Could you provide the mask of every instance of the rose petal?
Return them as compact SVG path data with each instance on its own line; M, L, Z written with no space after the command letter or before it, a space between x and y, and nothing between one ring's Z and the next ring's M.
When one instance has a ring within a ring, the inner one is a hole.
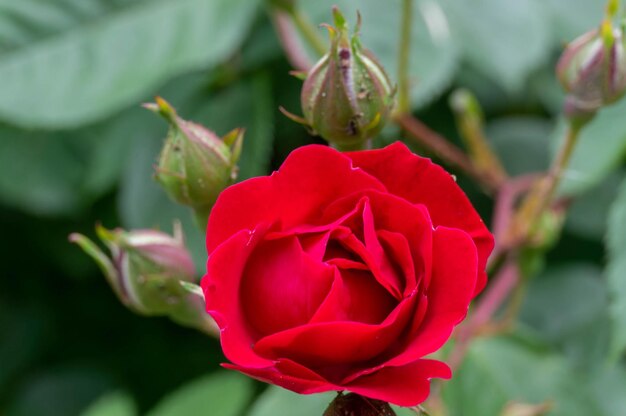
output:
M493 237L463 192L448 173L439 166L434 164L428 159L413 154L403 143L397 142L382 149L367 151L347 153L357 167L361 168L382 182L390 193L401 197L415 204L423 204L427 207L434 225L461 229L471 236L478 249L480 276L475 290L475 294L479 293L485 286L487 279L485 271L487 260L494 246Z
M451 371L445 363L439 361L422 359L399 367L386 367L374 373L359 378L343 386L348 390L370 398L384 401L401 406L415 406L423 402L430 393L430 378L439 378L450 379Z
M309 322L311 324L322 322L349 321L371 324L379 324L385 319L398 303L376 280L369 271L346 269L346 270L336 270L334 283L328 295Z
M410 250L410 257L415 269L414 280L411 275L403 277L402 287L398 287L397 273L391 273L393 261L386 256L379 244L376 248L372 243L374 236L370 236L370 245L371 251L349 233L335 238L341 238L342 243L358 254L369 267L379 282L393 294L407 295L417 289L418 283L423 280L426 285L430 278L432 242L432 224L426 212L422 206L414 205L400 197L371 190L357 192L336 201L325 210L324 221L331 221L339 212L344 212L350 207L355 205L357 200L361 204L371 206L372 222L378 231L385 230L401 234L407 240ZM379 259L384 256L387 262L386 266L382 266ZM407 255L406 250L401 253L394 253L394 257Z
M342 390L313 371L288 359L281 359L276 362L275 365L263 368L250 368L226 363L221 366L241 372L261 381L277 385L300 394L310 394L333 390Z
M465 317L474 292L477 278L477 256L476 249L470 236L460 230L443 227L438 227L433 234L433 273L431 283L427 290L428 306L426 313L419 327L415 327L409 337L409 342L405 351L392 358L387 364L392 366L405 364L429 354L439 349L449 338L454 327Z
M294 328L264 337L254 345L255 352L269 359L289 358L310 368L319 369L324 367L343 366L347 364L371 359L380 354L394 342L405 327L415 309L414 298L410 297L401 302L380 325L371 325L355 322L334 322L310 324ZM334 369L330 368L331 374Z
M212 210L207 227L207 248L210 253L221 243L235 233L243 229L253 229L259 222L268 222L280 226L285 229L305 223L313 223L320 218L323 208L339 197L361 189L375 189L384 191L384 187L378 180L361 170L353 167L350 159L340 152L325 146L311 145L294 150L285 161L279 170L270 176L250 179L234 185L222 192Z
M265 367L271 364L271 361L258 356L251 347L258 337L248 324L239 299L242 275L248 258L267 230L268 225L264 224L252 231L240 231L218 247L210 256L207 263L207 273L200 282L205 295L207 312L213 317L221 330L221 335L220 339L224 353L229 360L242 365L257 367Z
M240 295L247 322L262 335L270 334L307 323L314 314L330 290L334 277L334 268L312 258L304 252L297 237L289 236L285 238L260 242L249 257L243 273ZM237 297L230 300L236 302Z
M392 266L397 269L396 274L403 277L405 281L403 284L405 288L403 296L408 296L416 285L415 267L408 242L406 238L402 234L385 230L378 230L377 235L382 247Z

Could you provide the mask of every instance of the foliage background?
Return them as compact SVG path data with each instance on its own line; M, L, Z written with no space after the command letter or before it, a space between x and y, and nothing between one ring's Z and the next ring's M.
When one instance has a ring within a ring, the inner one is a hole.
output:
M255 0L0 0L0 222L3 269L0 280L0 415L164 415L185 414L273 416L286 414L319 415L329 396L300 397L218 369L222 358L218 342L162 319L137 317L119 304L92 262L66 239L73 230L92 236L94 223L131 228L156 227L170 231L173 217L182 219L200 274L204 263L202 237L192 224L188 211L171 203L150 177L167 126L138 105L158 94L171 101L184 117L205 124L222 135L235 126L247 127L240 179L265 174L278 165L293 147L319 141L278 113L278 104L298 113L300 83L286 74L291 69L277 41L266 3ZM561 192L575 197L563 235L532 283L513 335L477 339L455 378L444 387L443 396L452 416L498 416L505 403L554 401L553 415L626 415L626 188L624 164L626 149L626 101L605 110L584 132ZM600 22L604 0L416 0L412 61L415 115L454 141L458 138L446 99L452 89L461 85L475 91L488 117L487 135L512 175L546 169L562 128L558 118L562 97L552 71L562 45ZM393 78L400 0L337 0L349 17L357 7L363 15L363 42L382 59ZM454 172L486 220L490 218L492 201L458 172ZM313 22L328 21L331 1L301 2ZM384 132L380 145L399 137L392 126Z

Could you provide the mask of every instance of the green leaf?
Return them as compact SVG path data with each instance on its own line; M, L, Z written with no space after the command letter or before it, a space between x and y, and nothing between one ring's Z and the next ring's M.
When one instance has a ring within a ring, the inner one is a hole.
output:
M549 165L549 144L548 139L553 128L552 123L544 119L536 117L507 117L491 121L486 127L485 132L494 150L501 160L508 173L512 176L545 171Z
M450 381L444 385L443 395L450 414L457 416L500 416L503 408L507 403L514 402L535 404L550 402L553 406L548 416L612 416L626 412L626 399L623 394L623 389L626 372L622 365L611 368L597 367L590 373L574 371L563 357L544 349L532 346L527 342L517 338L476 339L471 345L462 365Z
M302 395L274 386L270 386L264 392L255 402L252 407L247 416L291 416L295 414L293 409L297 409L297 416L321 416L330 403L336 396L337 392L331 392L308 395ZM416 414L409 409L392 406L398 416L411 416Z
M600 23L603 17L605 7L607 0L542 0L540 3L548 14L552 23L550 26L553 36L557 44L570 41L588 31L597 27Z
M520 92L530 72L546 62L549 57L551 42L547 20L540 6L540 0L520 0L512 1L490 0L445 0L442 5L449 19L454 40L460 47L463 55L470 64L494 80L510 92Z
M610 310L613 328L611 346L611 355L615 360L626 351L626 180L621 185L619 195L617 199L611 207L609 218L609 225L607 235L608 262L607 269L607 274L611 303Z
M598 241L602 241L606 233L608 222L607 220L612 202L616 199L620 185L626 176L622 170L611 174L603 181L598 184L588 191L576 197L569 209L567 214L566 229L580 236Z
M225 416L237 416L242 413L252 396L252 383L250 379L238 373L224 370L191 382L163 399L153 410L149 412L148 416L214 415Z
M622 100L614 105L600 111L596 117L582 130L560 187L559 192L566 195L575 195L590 189L601 181L618 166L626 153L626 119L623 114L626 110L626 100ZM554 152L562 139L566 123L561 122L553 136Z
M173 76L194 69L205 68L225 59L242 40L261 0L136 0L87 14L84 19L67 18L72 24L63 22L46 32L44 36L25 36L23 40L4 37L5 50L0 55L0 78L4 82L0 99L0 118L25 126L56 128L74 126L103 118L140 99ZM48 13L56 19L64 21L64 14L71 14L74 10L93 9L102 2L94 0L65 0L56 6L40 2L28 1L22 10L5 14L15 18L9 20L10 26L20 26L11 32L21 34L32 26L36 31L42 15ZM0 3L0 16L3 10L20 9L4 1Z
M31 132L24 131L0 125L0 201L10 206L38 215L66 215L74 213L81 207L82 203L79 192L82 180L83 163L72 150L74 138L58 134Z
M100 398L94 403L88 407L88 409L82 412L80 416L132 416L137 415L135 403L129 395L119 392L114 393L110 393Z
M410 71L412 84L412 105L417 108L426 105L438 96L449 86L456 71L458 62L458 51L450 35L450 26L438 2L431 0L416 0L413 9L413 25L412 29ZM337 4L352 25L356 23L356 9L362 14L363 22L361 30L363 46L373 52L383 65L392 80L397 80L397 64L398 42L401 13L401 0L364 0L357 2L346 0L301 1L301 6L312 18L315 24L331 22L331 6Z
M555 398L557 388L564 376L563 362L558 357L530 349L509 339L478 339L472 343L461 367L444 387L444 396L451 415L476 416L498 416L506 404L512 401L536 404Z
M520 315L522 322L532 327L543 340L552 344L563 352L575 367L590 368L603 364L606 357L609 332L608 299L606 286L602 276L602 270L593 264L579 263L570 263L564 266L550 268L531 282Z

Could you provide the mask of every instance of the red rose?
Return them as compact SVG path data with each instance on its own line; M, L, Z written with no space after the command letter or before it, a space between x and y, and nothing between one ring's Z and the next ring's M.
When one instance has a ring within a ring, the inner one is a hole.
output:
M403 406L417 405L429 395L429 378L450 378L450 368L440 361L422 358L443 346L455 326L465 317L470 301L486 284L485 264L493 246L493 238L453 178L430 160L415 155L399 142L380 150L344 153L322 146L305 146L292 152L279 170L270 176L250 179L224 190L212 211L207 229L208 271L202 282L208 310L221 328L221 342L225 355L232 363L224 366L302 394L334 390L346 390Z

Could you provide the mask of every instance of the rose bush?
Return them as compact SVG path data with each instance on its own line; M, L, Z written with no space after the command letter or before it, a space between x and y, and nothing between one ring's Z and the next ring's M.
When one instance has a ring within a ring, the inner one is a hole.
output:
M302 394L341 389L404 406L417 405L428 396L430 378L449 378L452 372L444 362L424 358L444 345L455 326L465 317L470 300L486 286L485 264L494 244L490 233L452 176L429 160L415 155L400 142L383 149L342 154L328 147L313 145L293 150L279 170L270 176L253 178L225 189L210 214L207 232L208 264L202 283L208 310L221 328L221 342L225 356L233 363L224 366Z

